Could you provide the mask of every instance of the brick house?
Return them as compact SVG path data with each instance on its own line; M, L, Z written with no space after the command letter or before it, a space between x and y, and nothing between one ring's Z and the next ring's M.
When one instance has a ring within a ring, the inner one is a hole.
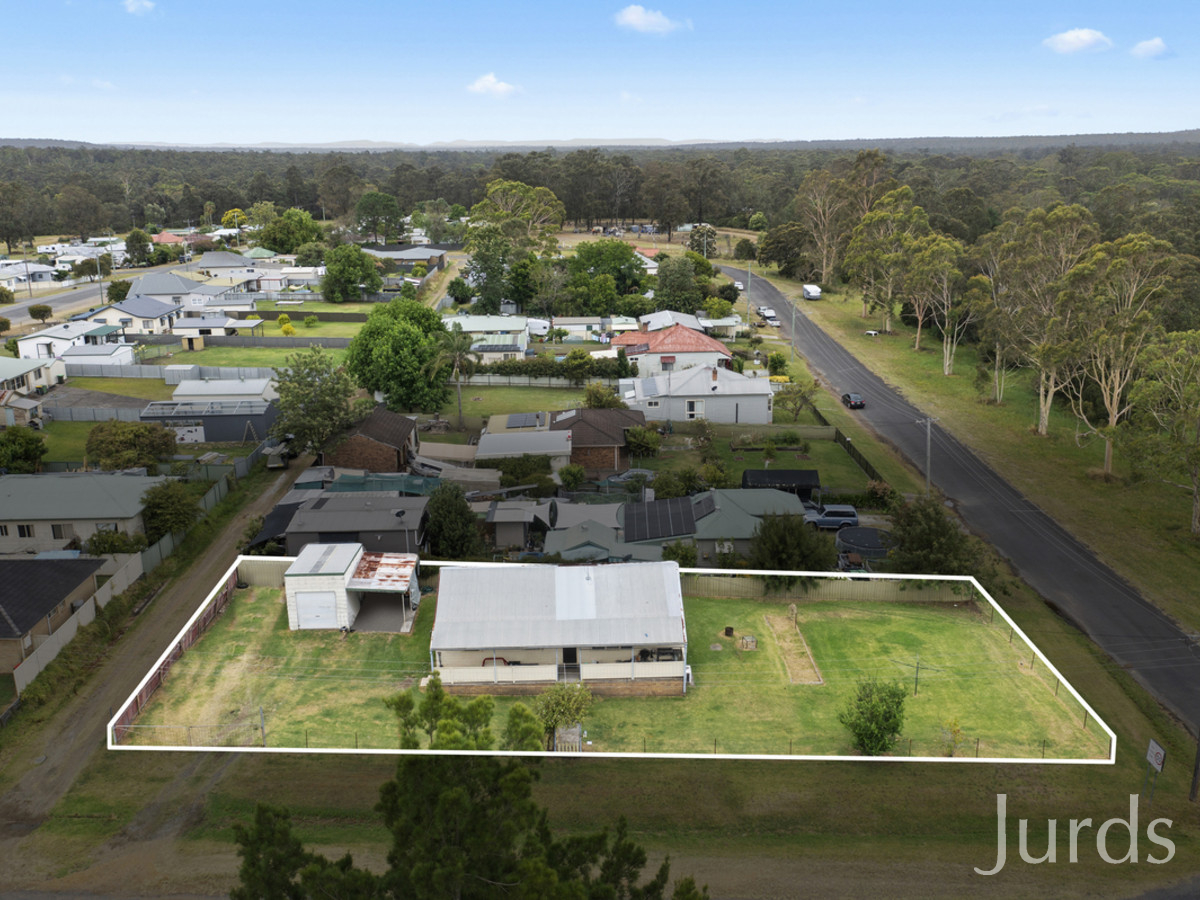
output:
M76 605L82 603L97 590L97 573L105 564L105 559L77 558L73 559L0 559L0 579L6 587L0 602L0 666L7 672L17 666L70 618Z
M380 406L376 406L369 416L353 428L323 456L323 464L343 468L364 469L370 472L401 472L407 468L410 457L419 451L419 442L414 420Z
M644 426L647 420L642 411L622 409L596 409L580 408L550 413L549 431L569 431L571 435L571 463L584 466L590 476L602 475L628 470L630 462L625 433L630 428Z

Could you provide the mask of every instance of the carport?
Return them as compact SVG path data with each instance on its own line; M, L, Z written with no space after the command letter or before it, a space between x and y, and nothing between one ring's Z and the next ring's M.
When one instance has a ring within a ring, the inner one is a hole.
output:
M355 593L359 601L359 611L354 623L354 630L368 632L411 633L420 598L417 566L419 561L416 554L365 552L347 584L347 591Z

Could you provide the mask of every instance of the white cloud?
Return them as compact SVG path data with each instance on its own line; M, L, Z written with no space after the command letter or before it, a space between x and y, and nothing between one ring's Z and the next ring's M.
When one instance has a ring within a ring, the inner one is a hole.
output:
M617 13L614 18L619 26L643 33L660 34L665 34L685 26L690 27L690 22L686 23L672 20L660 11L647 9L640 5L634 4L626 7Z
M126 11L131 14L138 15L145 14L151 12L156 4L150 0L123 0L123 5Z
M1132 47L1131 54L1138 58L1153 58L1168 54L1168 48L1164 41L1158 37L1142 41Z
M476 93L501 97L506 96L516 90L515 86L498 80L493 72L483 75L467 86L467 90Z
M1052 36L1044 40L1043 44L1055 52L1062 54L1069 54L1084 51L1106 50L1113 46L1113 42L1101 32L1094 29L1080 28L1066 31Z

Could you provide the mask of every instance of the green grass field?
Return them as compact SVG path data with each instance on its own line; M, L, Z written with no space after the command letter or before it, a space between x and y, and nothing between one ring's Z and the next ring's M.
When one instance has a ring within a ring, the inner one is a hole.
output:
M959 755L1012 758L1102 758L1108 752L1108 737L1094 721L1085 728L1083 709L1041 664L1030 666L1032 651L965 599L961 607L939 604L826 601L800 604L798 639L785 601L689 598L685 604L695 685L680 697L600 699L586 722L591 750L613 752L834 755L855 754L837 717L861 678L873 675L918 688L906 703L906 723L897 755L949 756L941 734L946 722L956 720L964 735ZM280 589L255 588L239 594L210 631L173 667L170 678L138 720L131 743L198 745L259 741L264 719L268 747L394 749L396 730L382 699L413 686L429 669L429 642L435 603L423 603L414 635L289 631ZM497 698L494 730L498 735L513 699ZM806 640L820 675L813 672L803 647ZM758 649L745 649L743 635L754 635Z
M191 351L171 350L170 354L144 360L145 364L160 365L182 364L193 365L228 367L261 367L268 368L285 366L287 357L300 349L265 347L240 348L236 347L208 347L202 350ZM326 354L337 363L341 363L344 359L346 351L340 348L327 348ZM298 336L302 336L301 329L298 329Z

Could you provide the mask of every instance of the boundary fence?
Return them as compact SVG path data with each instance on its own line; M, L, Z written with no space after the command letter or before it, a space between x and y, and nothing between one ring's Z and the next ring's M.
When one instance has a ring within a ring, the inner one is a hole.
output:
M114 721L112 735L114 744L120 744L140 713L166 679L171 668L187 649L192 646L224 610L233 596L237 582L236 563L227 573L225 580L214 590L209 599L193 617L184 631L172 645L145 679Z
M874 466L839 428L834 427L833 440L843 448L870 479L877 481L885 481L883 477ZM815 406L811 408L814 415L821 424L827 426L832 425Z

